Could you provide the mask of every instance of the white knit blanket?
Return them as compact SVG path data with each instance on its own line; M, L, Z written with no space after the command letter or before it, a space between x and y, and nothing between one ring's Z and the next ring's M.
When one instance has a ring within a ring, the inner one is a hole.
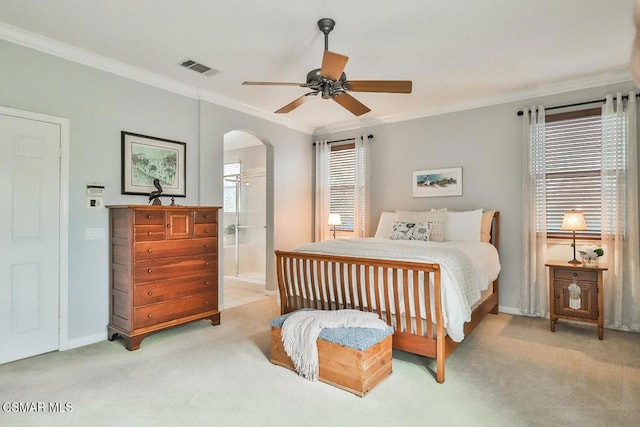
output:
M309 310L294 312L283 323L281 333L285 351L292 361L295 369L299 375L312 381L318 381L318 353L316 341L323 328L354 327L386 329L388 325L378 317L376 313L372 313L349 309L335 311Z

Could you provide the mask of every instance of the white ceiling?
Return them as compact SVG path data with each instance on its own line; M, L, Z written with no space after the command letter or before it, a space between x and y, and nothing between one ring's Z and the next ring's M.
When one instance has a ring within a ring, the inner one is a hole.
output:
M357 0L272 0L180 0L0 0L0 37L103 69L263 117L306 132L347 129L363 125L401 120L591 86L630 80L629 59L634 32L632 15L634 0L397 0L391 1ZM325 41L315 22L322 17L334 18L337 25L329 37L329 50L350 56L345 71L352 80L413 80L413 94L352 93L373 111L357 118L331 100L314 97L286 116L271 113L305 93L305 88L241 86L244 80L304 82L307 72L320 66ZM220 72L208 78L177 65L189 57Z

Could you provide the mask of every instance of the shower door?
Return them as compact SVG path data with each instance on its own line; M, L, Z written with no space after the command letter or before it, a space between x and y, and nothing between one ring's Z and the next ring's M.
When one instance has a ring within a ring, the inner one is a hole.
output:
M265 280L266 249L266 174L263 168L248 169L236 176L236 201L235 224L235 276L246 278L262 282Z

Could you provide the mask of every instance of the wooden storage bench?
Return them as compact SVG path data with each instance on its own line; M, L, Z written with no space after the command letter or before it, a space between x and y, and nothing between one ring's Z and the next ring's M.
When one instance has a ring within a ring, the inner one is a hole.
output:
M392 373L392 340L393 328L383 330L351 327L353 328L326 328L322 330L317 341L319 369L318 377L320 381L336 386L362 397L378 384ZM281 328L285 320L291 313L277 317L271 321L271 362L289 369L294 370L294 365L284 349L281 334Z

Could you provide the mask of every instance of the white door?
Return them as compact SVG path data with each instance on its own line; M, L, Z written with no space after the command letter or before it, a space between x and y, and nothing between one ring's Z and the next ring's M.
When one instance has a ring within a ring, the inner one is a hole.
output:
M0 364L58 349L58 333L60 270L60 154L61 132L60 125L0 114L0 244Z

